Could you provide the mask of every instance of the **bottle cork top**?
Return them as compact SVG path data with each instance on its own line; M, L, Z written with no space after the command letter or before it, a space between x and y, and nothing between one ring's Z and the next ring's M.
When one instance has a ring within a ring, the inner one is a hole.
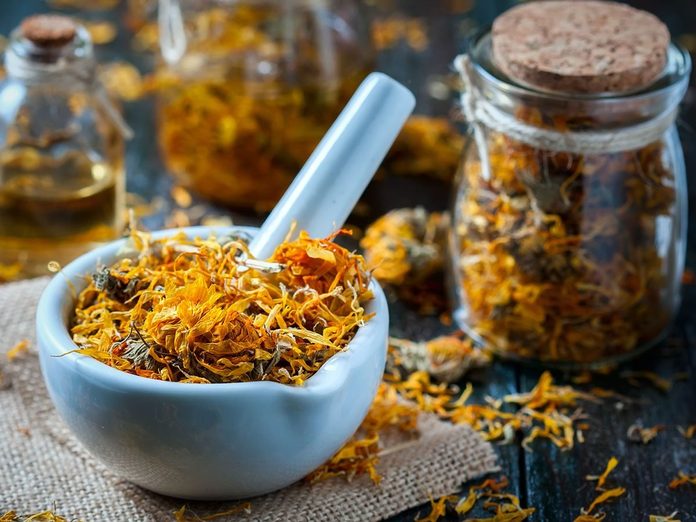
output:
M651 14L620 3L595 0L551 0L520 5L505 12L494 21L492 32L492 46L493 60L500 69L514 80L547 90L583 94L633 91L650 85L665 67L670 39L669 31L659 19Z
M20 26L20 32L23 37L40 47L58 47L66 44L73 40L77 31L77 27L75 23L71 18L65 16L44 14L31 16L23 20Z

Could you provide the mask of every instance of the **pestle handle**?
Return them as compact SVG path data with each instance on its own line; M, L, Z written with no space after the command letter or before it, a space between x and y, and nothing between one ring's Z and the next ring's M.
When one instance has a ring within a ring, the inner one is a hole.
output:
M414 107L416 99L408 89L383 73L371 73L360 85L336 120L324 136L250 244L250 250L257 259L269 258L277 246L284 241L294 221L297 230L305 230L313 237L325 237L342 226L375 173Z

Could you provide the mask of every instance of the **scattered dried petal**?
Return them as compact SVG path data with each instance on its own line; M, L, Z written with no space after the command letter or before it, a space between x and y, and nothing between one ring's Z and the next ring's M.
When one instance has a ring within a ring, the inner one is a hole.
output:
M696 424L692 424L685 427L678 426L678 431L681 433L684 438L689 439L693 438L696 433Z
M688 475L682 471L679 471L677 477L672 480L669 484L669 489L677 489L677 488L687 484L696 485L696 474L692 475Z
M93 44L98 45L103 45L111 42L117 37L117 28L113 23L105 20L76 20L77 22L85 27L89 33Z
M414 522L436 522L446 515L448 504L458 500L457 496L443 496L436 500L435 501L431 496L430 501L431 512L423 518L416 518Z
M6 355L7 359L11 362L27 353L29 346L29 339L23 339L17 343L11 348L7 351Z
M599 476L587 476L586 479L591 481L596 480L597 482L595 489L598 491L602 490L608 476L618 464L618 459L612 456L609 460L606 467L604 472Z
M144 85L142 76L136 67L128 62L120 61L115 61L100 66L98 73L99 79L108 93L114 98L129 101L138 100L144 93Z
M610 489L603 492L594 500L586 510L586 514L590 514L597 506L610 500L618 497L624 495L626 491L625 488L618 487L616 488Z

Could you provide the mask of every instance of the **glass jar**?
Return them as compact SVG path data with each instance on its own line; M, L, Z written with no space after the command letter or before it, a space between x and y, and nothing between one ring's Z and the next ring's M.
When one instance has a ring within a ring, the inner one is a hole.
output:
M357 2L345 0L252 0L232 2L225 0L160 0L160 41L163 60L159 76L163 84L158 101L158 140L166 166L181 183L209 199L229 206L266 211L273 207L370 68L372 57L368 34Z
M0 280L47 274L47 262L54 261L64 264L99 244L116 238L122 232L124 211L123 134L129 132L95 78L96 68L88 32L68 18L56 16L36 16L28 19L12 34L5 55L7 75L0 87Z
M671 44L665 69L656 81L642 91L625 94L575 95L543 91L515 82L496 68L491 57L490 32L473 41L467 58L460 57L458 65L469 85L469 95L462 98L473 132L462 158L454 204L450 246L457 321L463 329L504 357L541 362L553 366L592 367L616 362L650 347L667 334L678 307L686 244L687 202L684 159L673 119L688 83L691 62L687 53Z

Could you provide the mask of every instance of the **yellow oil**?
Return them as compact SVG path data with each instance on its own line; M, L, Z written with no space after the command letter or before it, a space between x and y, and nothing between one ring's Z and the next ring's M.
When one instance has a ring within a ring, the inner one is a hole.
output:
M48 262L55 261L63 265L90 249L119 235L123 226L124 179L122 166L93 160L80 152L71 152L56 158L43 156L33 148L6 151L0 158L0 278L30 277L46 274Z

